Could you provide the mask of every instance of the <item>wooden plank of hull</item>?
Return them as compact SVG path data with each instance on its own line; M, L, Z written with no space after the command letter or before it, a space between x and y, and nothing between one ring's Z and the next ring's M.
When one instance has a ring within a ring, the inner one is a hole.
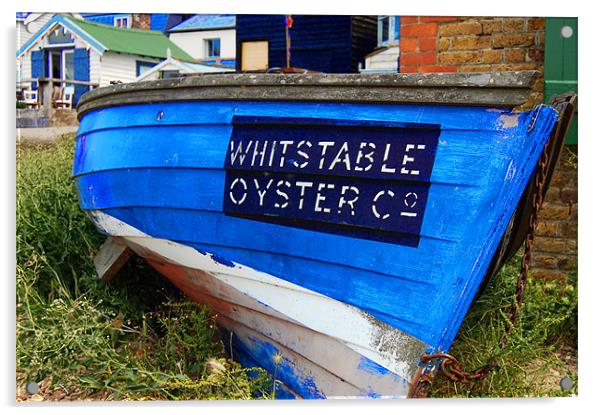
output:
M276 347L292 351L358 388L363 396L389 396L396 397L405 396L407 380L392 373L351 349L342 342L293 322L281 313L276 312L266 305L252 300L246 295L235 288L226 285L206 272L173 265L163 261L147 257L146 259L153 267L166 276L188 296L198 303L209 305L218 315L218 322L223 326L232 326L241 325L264 337ZM327 396L332 396L332 391L328 391ZM241 331L235 330L239 336Z
M226 329L236 334L237 346L243 348L255 358L269 373L276 374L275 378L281 381L305 399L343 398L368 396L366 392L361 390L348 382L290 349L275 343L261 334L233 320L223 318L219 321ZM277 368L274 360L277 356L281 359Z
M116 238L108 237L102 245L94 259L94 263L98 278L103 282L107 282L113 279L117 273L129 259L133 252L122 242L121 242Z
M345 106L335 102L162 102L133 106L123 105L92 112L83 117L79 132L74 167L82 209L103 209L124 222L134 224L146 233L167 240L182 241L200 250L275 276L370 313L382 321L431 345L433 350L448 350L506 226L554 118L549 108L530 114L517 114L495 108L392 105L359 103ZM312 119L431 124L441 125L441 131L418 248L289 226L284 226L232 216L223 211L226 180L225 164L235 117L310 118Z

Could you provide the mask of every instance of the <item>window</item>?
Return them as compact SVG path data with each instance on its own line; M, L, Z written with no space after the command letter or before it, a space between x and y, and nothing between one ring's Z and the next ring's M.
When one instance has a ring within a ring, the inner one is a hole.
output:
M152 68L156 65L156 63L150 62L140 61L136 61L136 77L138 77Z
M48 43L52 45L56 45L71 44L75 42L71 34L65 31L64 27L58 27L49 33L48 38Z
M378 44L381 45L386 44L393 41L399 40L399 27L400 21L399 16L378 16Z
M68 80L74 80L74 50L63 50L63 79Z
M268 41L251 41L249 42L242 42L241 57L242 55L241 64L241 70L245 71L262 70L268 70L268 54L269 46Z
M180 72L177 70L163 70L165 71L161 71L160 78L163 79L171 79L176 78L180 76Z
M114 18L114 26L119 27L125 28L129 28L130 26L130 20L129 16L120 16Z
M214 39L207 39L205 40L206 48L206 57L220 57L220 41L219 37Z

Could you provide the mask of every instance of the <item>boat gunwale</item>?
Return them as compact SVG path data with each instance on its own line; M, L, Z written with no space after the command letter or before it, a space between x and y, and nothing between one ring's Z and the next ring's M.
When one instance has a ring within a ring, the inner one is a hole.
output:
M512 108L525 103L540 72L531 70L482 73L424 73L403 74L397 73L375 74L240 74L214 74L113 85L96 89L84 94L77 105L79 120L86 112L107 107L135 104L217 100L232 101L293 101L361 103L461 105L468 106L486 106Z

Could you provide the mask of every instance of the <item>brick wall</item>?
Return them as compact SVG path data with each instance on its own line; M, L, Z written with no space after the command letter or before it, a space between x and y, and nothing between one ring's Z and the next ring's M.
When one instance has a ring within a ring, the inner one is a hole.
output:
M484 72L518 70L539 70L543 75L544 63L545 18L535 17L447 17L405 16L400 18L400 72ZM536 233L532 267L534 276L551 279L563 278L576 268L577 256L577 165L576 148L564 149L554 175L540 214L539 223ZM543 101L543 76L536 81L530 99L519 109L526 110Z
M549 279L562 279L577 267L578 176L577 167L577 150L576 145L564 148L552 179L540 213L534 241L534 250L531 267L533 276Z
M150 30L150 14L139 14L136 13L132 14L132 19L131 28L138 29Z

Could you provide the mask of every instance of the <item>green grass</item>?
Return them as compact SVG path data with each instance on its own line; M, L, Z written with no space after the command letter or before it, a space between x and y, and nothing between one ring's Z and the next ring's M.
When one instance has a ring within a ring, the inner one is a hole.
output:
M220 342L216 341L217 331L214 319L206 310L181 298L178 291L139 258L132 259L110 285L96 281L92 259L103 238L79 208L72 177L73 138L68 136L55 144L43 147L17 147L17 384L20 388L18 399L27 399L21 388L29 381L39 382L43 399L102 399L106 400L179 399L244 399L274 397L268 374L260 369L245 369L228 358ZM577 296L576 273L564 282L530 280L517 324L502 351L497 346L513 296L519 265L516 257L500 273L469 312L451 351L469 369L476 369L494 357L501 367L480 380L469 385L454 384L439 376L431 389L430 397L566 396L577 392L576 356ZM557 382L566 374L576 383L572 390L562 392Z
M183 299L175 288L138 258L129 262L112 284L102 284L96 280L92 259L103 238L79 208L71 173L74 146L72 137L65 137L56 144L43 147L17 147L17 270L17 311L16 356L18 399L27 399L21 388L31 380L42 386L39 394L44 399L106 399L110 400L169 399L248 399L273 397L268 374L260 369L246 369L228 358L218 337L214 317L205 309Z
M524 295L524 303L518 314L518 320L506 340L506 347L500 348L499 343L516 290L516 279L520 269L520 259L518 255L510 261L494 279L470 310L450 351L463 365L466 370L474 370L493 360L500 366L480 380L468 384L454 383L439 374L431 389L430 397L523 397L570 396L577 393L576 351L577 347L577 275L575 271L566 281L549 281L529 278ZM560 379L567 375L575 384L570 390L562 391L559 385Z

